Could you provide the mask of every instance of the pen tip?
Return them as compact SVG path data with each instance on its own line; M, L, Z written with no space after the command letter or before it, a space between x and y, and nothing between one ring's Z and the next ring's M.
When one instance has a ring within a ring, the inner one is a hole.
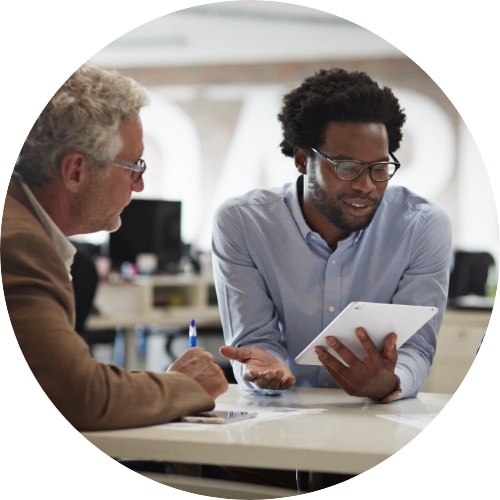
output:
M190 322L190 326L194 327L195 325L195 321L193 318Z

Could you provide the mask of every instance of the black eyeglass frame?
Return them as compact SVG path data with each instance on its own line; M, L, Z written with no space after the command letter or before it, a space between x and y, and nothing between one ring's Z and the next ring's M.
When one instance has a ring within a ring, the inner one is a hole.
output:
M367 171L368 169L370 177L373 182L387 182L393 177L401 165L395 156L391 153L389 153L393 161L379 161L371 163L366 163L359 160L349 159L335 160L319 150L312 147L309 149L315 153L334 167L334 171L337 177L341 180L348 181L352 181L360 177L366 169ZM355 177L347 179L340 177L337 170L338 164L343 162L347 162L359 164L363 167ZM393 173L386 179L382 180L374 179L372 173L372 168L378 165L394 165L395 169Z
M131 171L139 175L132 174L132 178L135 183L139 182L147 168L146 162L141 157L136 163L132 163L117 159L106 162L108 163Z

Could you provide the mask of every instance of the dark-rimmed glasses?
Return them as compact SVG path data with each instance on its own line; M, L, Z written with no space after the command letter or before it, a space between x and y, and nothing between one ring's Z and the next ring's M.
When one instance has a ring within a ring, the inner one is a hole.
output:
M392 153L389 153L393 161L382 161L371 163L367 163L357 160L346 159L336 160L315 148L309 148L314 152L334 167L335 174L340 180L350 181L354 180L361 176L364 171L368 169L371 180L375 182L385 182L391 179L400 167L400 163Z
M127 169L132 171L132 179L134 183L139 182L147 167L146 162L141 158L135 163L131 163L121 160L117 159L106 162L112 165Z

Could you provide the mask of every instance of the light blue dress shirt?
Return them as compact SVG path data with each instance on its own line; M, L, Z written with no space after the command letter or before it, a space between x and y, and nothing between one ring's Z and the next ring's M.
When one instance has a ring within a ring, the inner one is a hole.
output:
M452 256L450 220L442 209L402 187L388 187L372 222L366 229L355 232L340 242L333 252L321 236L310 229L305 221L300 207L296 183L289 183L280 188L254 190L242 196L229 199L219 207L214 218L213 241L214 277L226 344L237 346L250 346L264 349L288 365L297 378L296 387L338 387L323 366L296 365L294 358L352 301L410 304L438 307L438 313L399 349L396 373L401 379L402 397L414 397L427 377L435 351L437 336L446 306L449 275ZM243 380L244 365L233 361L237 382L246 389L259 392L255 385Z

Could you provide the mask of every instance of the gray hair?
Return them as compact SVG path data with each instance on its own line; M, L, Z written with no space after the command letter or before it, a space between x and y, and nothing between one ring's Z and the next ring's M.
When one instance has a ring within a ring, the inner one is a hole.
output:
M48 103L34 124L23 146L16 163L15 169L27 184L41 186L49 182L58 172L62 158L70 152L78 152L99 164L112 160L122 147L122 143L118 130L122 124L139 116L139 110L149 102L146 90L134 80L113 70L108 70L87 64L81 67L65 82Z

